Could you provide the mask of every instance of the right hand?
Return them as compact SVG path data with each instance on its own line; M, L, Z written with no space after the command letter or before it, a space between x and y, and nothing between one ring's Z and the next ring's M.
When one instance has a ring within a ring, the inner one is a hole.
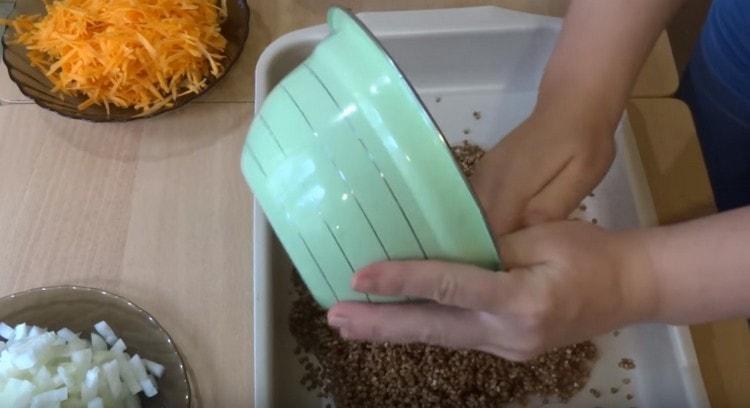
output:
M328 311L328 321L346 339L401 343L419 342L461 349L476 349L512 360L528 360L549 349L581 341L633 322L653 319L658 302L657 286L648 252L640 234L631 232L614 233L582 221L566 221L533 227L502 237L500 244L507 273L489 271L470 265L433 261L383 262L368 266L354 275L352 287L359 292L387 296L407 296L434 301L418 303L384 304L340 302Z
M574 114L575 108L568 110L562 109L555 111L538 109L524 122L510 133L481 159L472 178L472 184L487 215L490 226L496 238L518 229L546 222L565 219L595 187L606 173L614 157L614 143L611 126L595 126L589 118L595 115L590 112L579 115Z

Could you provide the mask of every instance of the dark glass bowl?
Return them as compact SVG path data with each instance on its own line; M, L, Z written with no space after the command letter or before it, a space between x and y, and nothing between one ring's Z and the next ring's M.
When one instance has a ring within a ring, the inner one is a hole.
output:
M187 94L177 98L172 107L164 108L147 115L139 116L140 111L132 108L127 109L110 106L110 114L108 115L104 106L92 106L82 111L76 108L86 98L75 96L65 96L61 99L59 95L51 92L52 84L37 68L32 66L26 54L26 49L23 45L14 43L10 39L16 33L11 26L7 27L2 37L3 51L3 59L10 77L18 86L21 92L42 107L68 117L98 122L119 122L151 117L179 108L207 91L223 78L239 58L248 35L250 12L245 0L227 0L228 17L220 26L222 35L226 38L227 44L225 50L224 71L219 78L209 76L205 87L197 94ZM44 0L17 0L9 18L21 15L45 14Z
M174 342L162 326L149 314L125 298L97 289L75 286L56 286L45 288L38 288L14 294L0 299L0 320L12 326L23 323L56 330L66 327L86 338L92 332L94 324L104 319L125 342L130 355L136 354L165 366L164 376L157 380L158 394L152 398L140 398L143 408L180 407L189 407L191 399L191 388L184 361Z

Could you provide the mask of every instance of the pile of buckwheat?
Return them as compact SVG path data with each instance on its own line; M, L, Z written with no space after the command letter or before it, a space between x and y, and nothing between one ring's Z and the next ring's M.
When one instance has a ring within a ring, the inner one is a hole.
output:
M346 341L327 325L326 312L318 306L299 277L295 272L292 277L296 295L290 315L290 330L297 342L296 355L306 372L300 382L320 397L332 398L338 408L395 407L497 407L509 403L524 403L532 396L566 401L582 389L588 380L597 352L594 343L586 342L553 350L528 362L512 362L483 352L449 349L421 344L401 345ZM465 142L453 149L465 172L469 173L484 152L480 148Z
M462 171L468 177L472 176L474 167L484 155L485 151L480 147L467 141L463 141L462 145L451 146L453 152L458 161Z

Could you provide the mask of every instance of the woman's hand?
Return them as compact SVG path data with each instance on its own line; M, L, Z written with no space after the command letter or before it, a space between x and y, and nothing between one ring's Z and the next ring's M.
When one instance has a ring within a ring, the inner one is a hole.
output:
M500 242L501 255L510 273L488 271L473 266L431 261L377 263L358 272L353 279L353 288L360 292L381 295L407 296L432 300L422 303L377 305L344 301L334 306L328 313L329 324L338 328L343 338L401 343L408 342L421 342L456 348L478 349L513 360L529 359L549 348L577 342L628 323L649 318L655 307L655 292L647 254L629 233L613 234L586 223L569 221L534 227L505 237Z
M570 2L559 38L541 80L535 111L531 117L510 134L481 161L474 182L483 205L487 208L493 231L497 236L546 221L563 219L578 205L581 199L593 189L605 173L613 157L613 134L642 65L663 28L685 0L669 0L593 1L575 0Z
M526 226L565 219L596 186L609 168L614 156L614 144L611 127L599 126L583 114L575 115L572 110L567 112L555 112L538 109L535 113L486 154L479 163L472 179L472 184L486 212L492 231L499 236Z
M610 233L584 223L564 222L541 225L502 237L522 227L565 218L603 177L614 155L613 133L642 64L665 25L684 0L655 1L645 0L598 2L575 0L570 3L558 42L546 68L534 113L483 158L472 181L499 243L502 259L510 273L497 273L470 266L435 262L400 262L375 264L355 274L353 285L358 291L384 295L405 295L430 299L430 303L387 305L339 303L329 311L329 321L346 338L401 342L419 341L453 347L480 349L516 360L528 358L548 348L578 341L637 320L694 322L746 313L750 308L747 267L749 251L742 247L748 240L750 210L695 223L653 231L646 236L638 232Z

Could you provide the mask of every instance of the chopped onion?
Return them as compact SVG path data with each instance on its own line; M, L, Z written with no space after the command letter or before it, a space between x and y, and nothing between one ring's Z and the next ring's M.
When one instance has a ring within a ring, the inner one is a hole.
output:
M67 388L77 388L77 383L73 377L71 370L67 370L63 365L57 367L57 374Z
M137 380L132 368L124 354L119 354L117 358L121 378L132 395L138 394L142 389L140 385Z
M80 340L79 336L72 331L66 328L65 328L58 330L57 335L68 343L78 341Z
M126 345L122 339L118 339L112 346L110 350L116 353L123 353L126 349Z
M93 367L87 371L84 382L81 387L81 396L84 401L90 401L96 398L99 386L100 376L100 367Z
M91 340L92 350L95 351L106 351L107 347L106 343L102 337L95 333L91 333Z
M55 388L55 384L53 382L52 375L46 367L41 367L35 374L33 380L35 386L39 389L43 389L45 390Z
M88 408L104 408L103 401L100 397L98 397L88 402L87 407Z
M83 339L70 329L62 328L56 332L23 323L12 327L0 321L0 336L5 342L0 341L0 408L22 408L73 407L102 408L106 407L125 408L140 408L139 395L142 391L147 398L159 394L155 377L161 377L166 369L161 364L142 358L137 354L131 357L126 351L127 346L124 340L118 337L108 324L102 321L95 325L90 341Z
M79 366L87 367L91 365L92 359L92 350L87 348L88 349L78 350L70 354L71 361L75 364Z
M141 406L138 397L134 396L135 395L131 395L125 399L125 407L128 408L141 408Z
M143 389L145 395L150 398L151 397L155 396L158 392L154 382L151 378L147 378L145 379L140 381L140 384Z
M0 402L3 407L26 407L30 406L35 386L32 382L15 378L11 378L7 380L4 388L0 394Z
M11 340L15 332L13 328L5 323L4 322L0 322L0 337L1 337L7 340Z
M37 336L43 333L44 331L44 330L37 326L33 326L30 330L28 335L31 337Z
M26 336L28 332L28 327L25 323L21 323L15 327L14 340L21 340L26 337Z
M68 389L64 387L57 389L48 391L38 394L32 398L31 403L31 407L43 407L48 406L55 403L59 403L68 399Z
M107 344L112 345L117 341L117 337L114 332L108 324L104 321L99 321L101 322L96 323L94 327L97 332L103 337Z
M148 372L158 378L161 378L165 370L164 366L155 362L151 361L147 359L143 359L143 361L145 365Z
M138 354L135 354L130 360L131 367L132 367L137 380L140 382L148 378L145 367L142 360Z
M113 360L108 362L103 365L104 370L110 390L112 394L115 398L119 397L122 390L122 382L120 378L119 369L117 360Z

